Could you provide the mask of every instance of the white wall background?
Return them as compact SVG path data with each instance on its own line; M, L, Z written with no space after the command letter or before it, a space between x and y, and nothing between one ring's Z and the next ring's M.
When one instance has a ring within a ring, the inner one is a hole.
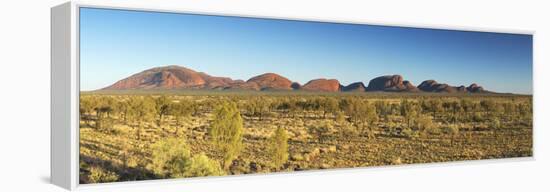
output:
M94 187L85 191L278 191L456 191L549 191L548 178L550 178L549 121L550 108L547 99L550 95L548 90L550 55L550 36L548 6L544 1L521 0L513 1L501 0L491 1L469 0L448 1L434 0L414 0L369 2L362 0L305 1L291 0L203 0L199 1L179 0L118 0L116 3L153 8L172 9L206 12L222 12L231 14L361 22L484 29L509 30L535 30L535 83L535 161L488 161L416 166L289 174L187 180L183 187L171 184L161 185L154 183L138 186L130 184L116 185L116 190L112 186ZM65 191L49 183L50 166L50 72L50 7L63 3L65 0L22 0L16 1L2 1L0 8L0 173L0 191Z

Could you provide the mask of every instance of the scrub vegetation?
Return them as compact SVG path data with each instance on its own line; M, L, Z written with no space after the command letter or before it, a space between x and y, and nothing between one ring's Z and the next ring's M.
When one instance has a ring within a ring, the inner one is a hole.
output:
M357 167L470 160L532 156L532 97L520 95L474 94L403 94L399 93L373 94L363 93L351 94L339 93L329 94L297 93L287 94L280 92L256 94L208 93L193 94L179 93L105 93L83 92L80 98L80 183L95 183L206 176L213 176Z

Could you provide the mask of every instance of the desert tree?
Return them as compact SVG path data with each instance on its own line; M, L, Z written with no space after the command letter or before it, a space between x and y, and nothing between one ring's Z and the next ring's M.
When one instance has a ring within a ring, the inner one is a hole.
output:
M277 103L276 110L279 110L285 113L288 113L288 111L290 107L290 105L288 99L283 99L282 101L278 101Z
M316 105L320 107L319 108L323 113L323 119L325 119L327 114L328 113L332 114L338 110L339 106L338 107L338 102L335 98L331 97L323 97L318 99L317 100L318 104Z
M499 102L491 100L487 100L485 105L486 105L485 109L487 112L488 113L487 116L489 119L490 120L495 117L500 118L504 117L505 115L505 107L503 102Z
M209 125L208 133L211 139L212 143L217 150L222 153L223 157L223 166L225 170L228 170L233 160L240 154L242 147L243 121L236 103L232 102L223 101L216 108L213 112L213 119L210 126Z
M270 112L278 110L278 108L283 102L284 104L284 99L277 97L276 98L270 99L270 102L268 107L268 111ZM233 102L237 102L236 100Z
M264 97L256 97L252 99L251 99L246 106L246 110L251 116L255 116L259 118L257 119L260 121L262 121L263 117L269 112L271 104L271 100L268 99Z
M301 99L296 102L298 103L296 103L300 112L302 112L302 117L305 118L307 117L307 112L313 110L315 108L315 104L313 103L311 99L301 98Z
M453 123L457 123L456 122L461 120L462 116L460 115L463 114L464 110L462 106L462 103L458 101L451 101L450 104L452 113L452 117L451 119Z
M497 139L498 131L502 126L501 121L498 117L493 117L491 120L490 125L492 129L494 138Z
M432 116L435 120L437 118L437 114L443 112L443 107L442 103L444 103L439 99L431 99L433 100L429 100L428 105L429 103L429 107L428 107L432 114Z
M358 132L357 128L350 123L346 121L344 121L339 125L339 129L338 132L340 136L340 141L345 141L349 142L356 138L358 134Z
M293 119L296 112L296 105L295 101L291 98L286 98L285 100L279 101L277 106L276 109L280 110L286 114L287 114L287 118L289 116L291 116Z
M176 123L176 129L174 133L175 134L177 135L179 131L180 127L182 127L183 122L187 120L191 117L192 112L192 108L191 103L185 100L180 100L176 103L173 103L170 108L170 114L175 117Z
M356 98L349 98L341 101L342 110L344 111L347 116L349 116L349 120L355 124L359 124L364 117L366 113L359 113L363 107L364 106L361 100L360 100Z
M401 109L400 108L401 114L405 120L407 127L407 128L411 128L415 120L418 116L420 111L419 107L416 103L409 101L405 99L406 100L402 100L400 105Z
M363 119L364 125L365 123L368 131L368 133L367 133L369 138L374 138L374 134L372 130L373 129L375 124L378 120L378 116L376 108L372 103L368 102L366 103L365 103L360 112L365 113L365 115Z
M128 115L129 119L131 119L137 126L135 127L136 133L138 140L141 139L141 135L144 127L144 123L148 123L152 121L153 120L156 113L156 108L154 100L152 97L148 96L149 97L131 97L129 101L130 105L130 109Z
M340 105L342 110L349 118L350 122L351 122L355 124L359 124L364 117L365 113L358 113L364 105L363 104L361 100L356 98L348 98L341 100Z
M300 110L297 104L297 99L293 97L289 99L288 104L288 114L293 118L295 118L295 116L299 111Z
M454 146L455 140L455 136L459 134L459 129L458 125L454 124L451 124L443 128L442 132L445 134L449 135L451 140L451 146Z
M109 116L109 115L112 111L113 110L111 106L104 105L100 105L102 106L99 106L94 109L96 112L96 127L98 130L102 130L111 126L111 120Z
M79 107L80 116L81 120L83 120L86 125L90 125L90 120L92 120L92 113L94 110L96 103L95 97L91 96L80 96L80 100Z
M503 105L503 114L509 119L516 120L519 116L518 117L517 112L518 114L516 104L512 102L505 102L501 105Z
M464 98L463 97L460 101L461 105L460 105L462 108L461 112L463 112L465 117L468 117L472 115L475 111L475 102L470 99Z
M391 113L389 114L396 115L401 115L401 108L400 103L391 103L390 105L390 109Z
M346 117L344 112L340 111L336 111L335 114L335 122L340 125L341 125L346 122Z
M320 123L317 125L310 126L308 129L309 133L314 136L317 140L318 143L322 144L324 143L332 137L333 135L334 128L330 121L328 121L324 120L324 121Z
M128 114L130 109L130 104L128 99L124 99L122 100L118 100L115 104L117 110L119 114L120 118L124 124L128 124L127 123Z
M277 170L283 166L283 164L287 162L289 154L288 153L288 136L286 132L282 127L278 127L269 139L269 148L268 148L271 159L272 166Z
M198 116L201 111L201 103L196 101L194 101L189 103L189 108L193 116Z
M349 100L347 105L345 109L346 114L350 117L351 122L352 122L361 129L361 133L365 133L366 130L368 130L368 136L372 138L372 129L374 124L378 121L378 117L376 108L374 104L362 100L360 99L354 98Z
M170 99L164 95L161 96L155 99L155 106L157 114L157 124L160 128L162 125L164 115L165 116L169 114L171 105Z
M114 111L115 111L114 106L115 108L115 99L110 96L99 96L95 103L94 110L96 111L96 115L100 115L99 113L105 117L106 117L110 118Z
M497 104L494 100L490 99L486 99L481 101L480 100L480 104L481 106L484 110L486 114L487 115L488 115L494 110L495 110Z
M431 134L437 134L439 129L438 130L436 125L435 125L429 115L419 115L416 120L416 129L423 132Z
M375 105L377 112L378 115L385 120L388 120L388 116L391 115L391 105L386 101L380 100L375 102Z
M526 101L528 102L525 102L518 104L518 108L517 110L521 118L529 120L532 118L532 105L531 101Z
M352 106L352 99L350 98L342 98L338 101L339 111L341 111L347 113L351 110Z

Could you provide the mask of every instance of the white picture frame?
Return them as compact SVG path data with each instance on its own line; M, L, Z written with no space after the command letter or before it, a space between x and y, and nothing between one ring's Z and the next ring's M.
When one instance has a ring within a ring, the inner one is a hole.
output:
M80 94L79 69L79 8L84 7L161 12L201 14L262 18L300 20L295 18L290 18L219 13L196 12L181 10L169 10L152 8L136 7L129 4L124 5L102 4L94 4L72 1L56 6L51 9L51 99L51 180L53 184L69 190L75 190L90 187L106 185L135 184L140 185L145 183L168 184L184 185L187 179L172 179L101 184L79 184L79 124L78 120L79 112L79 98ZM535 32L522 30L502 30L479 28L466 28L446 26L427 26L399 24L348 22L355 24L370 24L390 26L427 28L457 30L492 32L500 32L532 35L535 39ZM508 159L482 160L482 162L505 161L518 161L533 160L535 152L533 148L533 156ZM343 21L319 20L303 19L307 21L313 21L347 23ZM431 166L423 164L421 165L405 165L408 166Z

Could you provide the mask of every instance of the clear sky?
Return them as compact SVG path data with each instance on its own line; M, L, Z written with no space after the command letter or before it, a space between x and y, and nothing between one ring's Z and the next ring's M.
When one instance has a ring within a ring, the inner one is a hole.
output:
M336 78L344 85L360 81L365 83L378 76L393 74L399 74L416 85L425 80L432 79L452 85L468 85L474 82L491 91L532 94L532 35L527 35L426 29L280 20L214 16L83 8L80 12L80 46L81 90L93 90L105 87L121 79L150 68L169 65L179 65L215 76L221 76L244 80L268 72L276 73L303 84L312 79L321 78Z

